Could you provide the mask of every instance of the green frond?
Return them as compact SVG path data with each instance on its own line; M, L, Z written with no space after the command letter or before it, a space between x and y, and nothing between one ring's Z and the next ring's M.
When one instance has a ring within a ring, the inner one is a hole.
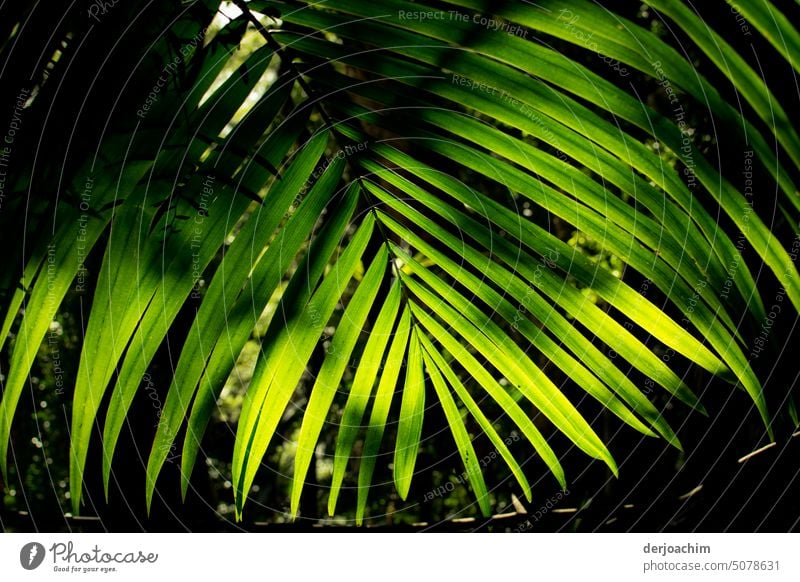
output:
M683 0L648 0L645 4L692 44L685 54L657 32L588 0L517 2L454 0L431 4L402 0L234 1L243 14L208 29L219 3L209 1L173 18L175 38L195 38L192 50L182 50L169 35L136 49L142 63L129 90L140 107L132 118L111 116L96 151L78 145L59 179L41 178L60 195L30 203L31 236L15 223L35 176L33 164L7 183L9 209L2 208L0 234L15 262L0 278L0 346L7 361L0 404L0 464L5 482L16 413L58 314L77 300L86 322L68 388L72 400L69 450L71 509L79 513L98 429L106 501L119 459L119 444L135 403L156 373L164 399L148 442L144 494L149 512L167 462L180 450L181 492L186 497L218 404L244 353L257 348L237 419L231 422L231 483L238 520L283 427L296 431L288 512L296 519L320 454L332 456L327 512L335 516L344 493L355 487L355 522L363 524L376 473L389 475L400 500L412 500L421 451L432 442L454 445L481 514L491 516L495 484L482 472L477 443L490 443L526 499L532 500L530 459L565 489L564 442L617 475L620 470L602 420L681 449L680 432L666 421L665 409L674 405L707 413L695 376L745 390L771 439L784 415L798 423L793 397L776 408L757 361L764 322L797 315L800 141L789 105L734 42ZM766 46L797 72L800 36L788 16L767 0L736 5ZM759 194L740 188L742 172L721 155L739 151L759 177ZM475 24L473 15L487 15L523 34L502 33ZM41 74L29 116L46 106L48 74ZM147 84L168 69L170 82L148 97ZM700 122L722 129L719 136L700 137ZM442 18L408 18L419 12L442 14ZM430 430L432 416L447 430Z

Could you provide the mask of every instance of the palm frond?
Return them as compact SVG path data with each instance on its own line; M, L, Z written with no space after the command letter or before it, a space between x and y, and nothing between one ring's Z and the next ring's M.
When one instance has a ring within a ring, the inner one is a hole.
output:
M180 434L182 489L184 496L222 389L249 341L261 345L235 428L231 477L238 519L299 386L309 395L299 427L289 506L295 516L323 434L338 426L327 511L334 515L351 458L358 461L356 521L362 523L381 449L392 450L393 481L402 500L409 495L430 408L441 410L453 441L482 514L491 514L491 487L482 474L473 440L487 437L527 498L532 498L526 467L509 447L509 431L522 435L536 458L563 488L568 480L545 425L616 475L617 463L584 405L558 382L563 377L630 429L681 447L677 433L634 378L638 374L690 408L706 411L680 367L658 350L668 350L704 373L746 390L771 436L777 418L753 365L754 330L770 315L762 293L764 275L780 287L786 310L800 308L795 250L787 250L800 210L796 179L800 165L800 141L789 114L750 64L685 2L647 1L667 25L684 33L711 66L698 71L691 60L649 29L588 1L522 3L456 0L430 5L400 0L251 1L235 3L242 12L181 62L186 71L134 128L119 122L98 159L87 158L71 180L70 197L49 205L59 218L50 238L19 248L22 269L6 279L0 345L8 348L9 366L0 407L0 454L5 475L13 418L35 360L62 303L87 287L87 320L72 397L70 487L74 512L79 512L93 430L102 421L102 473L107 497L121 430L159 351L172 344L166 394L147 462L145 493L148 507ZM695 140L689 113L700 107L754 160L774 188L782 222L755 210L753 197L738 190L736 174L714 159L714 148ZM739 9L794 68L798 32L775 6L763 0ZM670 109L651 107L635 87L595 72L580 51L610 60L665 89ZM624 267L607 270L551 228L554 221L593 239ZM475 15L487 15L526 34L499 34L475 24ZM635 288L636 275L660 292L661 305ZM244 55L236 48L246 34L261 35L256 49ZM735 99L706 77L712 72L730 83ZM439 20L406 17L418 12L442 14ZM88 255L98 256L96 273L85 270ZM159 41L151 53L168 54L167 41ZM757 260L742 259L745 241ZM503 430L491 411L502 410Z

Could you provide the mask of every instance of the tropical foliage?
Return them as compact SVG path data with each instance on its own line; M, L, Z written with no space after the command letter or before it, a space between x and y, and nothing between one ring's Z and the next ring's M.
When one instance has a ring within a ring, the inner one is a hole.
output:
M150 504L165 463L180 458L184 495L223 391L237 382L244 394L233 421L232 480L239 518L268 451L281 438L285 414L303 414L296 445L290 510L295 514L322 435L336 431L328 509L334 515L342 487L358 486L356 518L361 523L377 464L389 465L400 497L408 495L422 441L455 441L472 492L484 515L494 510L474 439L487 439L530 501L538 463L565 489L569 479L559 460L571 446L618 472L590 401L634 431L682 446L663 409L676 403L702 412L701 384L715 377L748 394L771 438L798 424L792 395L765 390L769 373L756 365L775 348L769 332L777 318L795 317L800 304L797 276L800 140L785 104L748 54L683 1L649 0L642 9L657 12L662 26L648 29L613 8L585 0L523 2L356 0L219 2L200 0L163 9L90 5L85 47L73 33L86 23L55 26L58 49L18 100L19 125L43 119L32 133L44 159L63 145L64 158L42 169L37 157L6 182L0 218L8 265L2 272L2 346L5 351L0 412L0 457L6 470L15 414L34 365L45 351L60 390L71 396L70 489L74 512L79 512L90 445L98 441L106 489L120 460L114 454L133 400L151 389L153 367L168 368L149 450L144 491ZM788 17L766 0L723 9L733 22L745 21L761 52L799 72L800 36ZM59 312L79 304L84 324L78 361L69 364L59 356ZM47 107L64 93L92 96L78 114L88 136L69 137L70 119L47 120ZM85 55L115 21L133 23L126 55ZM35 8L20 7L13 23L3 23L3 59L11 57ZM425 420L434 409L444 415L449 431L429 435ZM119 90L100 99L88 88L97 82ZM71 62L84 62L85 78L70 77ZM359 462L356 482L345 482L352 458ZM637 92L641 86L658 86L655 101ZM688 370L700 371L701 382L688 386ZM5 157L22 167L11 145Z

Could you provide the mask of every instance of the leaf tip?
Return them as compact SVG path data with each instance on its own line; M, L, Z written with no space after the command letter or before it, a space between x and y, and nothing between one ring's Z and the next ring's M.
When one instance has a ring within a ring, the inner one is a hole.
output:
M329 497L328 502L327 509L329 517L333 517L335 513L336 505L338 496L332 492Z

